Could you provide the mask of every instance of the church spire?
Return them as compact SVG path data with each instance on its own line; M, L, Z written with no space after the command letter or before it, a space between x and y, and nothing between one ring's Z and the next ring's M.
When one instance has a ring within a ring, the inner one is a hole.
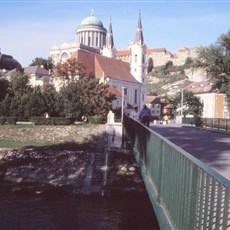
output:
M144 43L144 41L142 29L141 17L141 13L139 13L139 18L137 27L136 36L135 43L137 43L141 45L145 44Z
M113 33L112 30L112 21L110 17L110 23L108 33L107 42L106 46L107 44L107 48L112 50L114 47Z

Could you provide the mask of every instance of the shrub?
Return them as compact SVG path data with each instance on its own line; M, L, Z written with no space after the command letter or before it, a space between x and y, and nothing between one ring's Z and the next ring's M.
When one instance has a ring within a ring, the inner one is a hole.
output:
M31 122L32 122L36 125L69 125L73 124L75 120L71 118L61 117L52 117L48 118L42 117L33 117L31 118Z
M4 117L0 117L0 123L1 125L5 124L6 120L6 118Z
M96 124L102 124L103 122L103 118L100 116L94 115L96 116L92 116L88 117L88 119L89 123Z

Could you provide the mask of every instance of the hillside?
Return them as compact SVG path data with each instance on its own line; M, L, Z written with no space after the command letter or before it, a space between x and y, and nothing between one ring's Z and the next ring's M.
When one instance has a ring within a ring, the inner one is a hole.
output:
M196 82L206 80L206 77L203 71L196 69L193 68L192 63L190 63L180 66L173 66L169 61L166 65L158 67L153 68L153 69L148 75L147 95L153 95L166 96L170 97L174 95L178 92L181 91L179 90L192 82Z

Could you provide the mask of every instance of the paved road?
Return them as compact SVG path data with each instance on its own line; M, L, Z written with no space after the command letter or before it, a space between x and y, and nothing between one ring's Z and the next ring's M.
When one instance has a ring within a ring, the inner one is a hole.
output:
M228 179L230 180L230 135L213 132L201 129L197 129L194 127L181 127L161 125L153 125L149 127L172 142L179 146L183 149L203 162L208 165Z

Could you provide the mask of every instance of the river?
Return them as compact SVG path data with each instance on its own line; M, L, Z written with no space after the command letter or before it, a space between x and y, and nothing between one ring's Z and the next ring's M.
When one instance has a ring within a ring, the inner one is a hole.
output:
M130 230L128 229L142 230L159 229L159 227L154 212L148 197L147 192L137 193L134 192L125 194L112 194L103 197L98 195L97 196L71 195L60 191L57 193L50 192L39 194L30 194L21 192L16 194L12 193L0 193L0 229L4 230L70 230L74 229L81 230Z

